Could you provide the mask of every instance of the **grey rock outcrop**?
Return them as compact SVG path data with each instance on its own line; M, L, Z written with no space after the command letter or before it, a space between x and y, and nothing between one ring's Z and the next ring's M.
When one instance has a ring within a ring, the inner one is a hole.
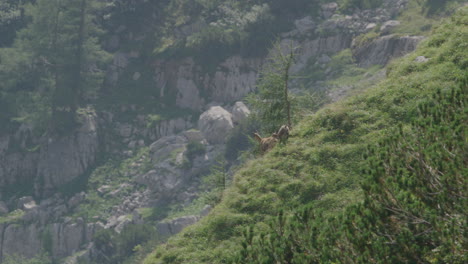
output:
M98 150L97 117L95 113L90 111L80 116L80 127L70 135L57 139L50 139L41 149L39 157L35 185L37 195L50 195L55 188L71 181L84 173L90 167L94 164Z
M94 233L102 227L92 223L86 223L79 217L75 222L69 219L59 223L52 223L46 226L37 223L25 224L21 225L15 224L0 224L0 231L1 238L0 243L0 256L4 257L8 255L20 255L28 258L32 258L39 254L47 247L54 259L60 259L71 255L80 250L81 246L91 241Z
M228 103L243 98L245 95L254 90L256 80L258 76L257 70L260 66L263 60L252 58L243 58L240 56L233 56L228 58L217 67L215 71L211 73L207 73L203 71L200 65L197 65L191 57L180 60L155 61L155 79L157 87L160 87L160 96L164 98L171 90L177 94L176 99L176 105L182 108L186 108L194 110L201 110L206 102L201 95L202 93L212 100L224 103Z
M160 236L164 237L176 234L183 230L186 227L195 223L199 221L200 217L193 215L189 215L191 216L185 216L174 219L169 221L159 222L156 227L157 231Z
M40 252L42 248L42 244L40 238L40 231L37 225L15 225L13 224L11 225L4 226L3 234L3 238L1 242L2 256L13 255L20 255L29 258L36 256Z
M219 144L224 143L229 132L233 127L232 116L230 113L220 106L213 106L202 114L198 122L198 127L199 129L210 144Z
M37 167L37 163L39 155L39 151L35 149L40 143L33 139L30 129L20 129L16 134L10 135L0 136L0 187L5 187L14 184L25 184L33 182ZM23 149L28 149L27 141L34 141L35 148L34 146L35 151L23 151Z
M401 37L396 35L387 35L379 38L371 42L360 47L355 48L353 52L356 59L358 63L361 67L367 67L378 64L379 65L384 65L389 62L393 58L400 57L412 51L416 48L418 44L424 37L420 36L405 36Z
M3 215L8 214L9 212L7 205L2 201L0 201L0 216Z
M391 31L393 29L401 24L399 21L395 20L390 20L386 22L380 27L380 30L381 34L386 35L384 34L389 34Z
M36 197L46 197L52 194L53 190L58 187L71 181L81 175L93 165L98 151L98 144L97 117L92 109L87 109L86 112L79 115L79 127L69 135L61 137L41 138L34 137L31 128L22 125L14 135L0 136L0 187L5 187L15 184L30 186L34 184Z
M241 99L246 95L254 90L258 75L257 71L261 64L262 60L260 59L246 59L239 56L228 57L230 58L223 62L212 76L208 75L205 75L205 85L212 94L212 99L219 102L226 103Z
M416 57L414 61L418 63L424 63L429 61L429 59L424 56L420 56Z
M294 23L298 31L298 33L304 34L312 31L315 29L316 25L311 16L307 16L303 18L296 20Z
M27 210L32 209L37 206L35 201L34 201L33 197L29 196L25 196L27 197L20 197L22 198L18 199L17 208L24 210Z
M321 14L323 18L327 19L331 17L334 14L338 8L338 4L334 2L330 3L329 3L321 5Z
M210 205L205 205L200 213L200 216L203 217L209 214L211 211L213 207Z

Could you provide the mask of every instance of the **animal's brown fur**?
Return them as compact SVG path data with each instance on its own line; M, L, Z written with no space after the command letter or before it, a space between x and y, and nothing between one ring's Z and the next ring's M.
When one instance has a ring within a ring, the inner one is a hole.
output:
M260 143L260 149L262 153L264 153L268 151L274 147L279 140L278 134L277 133L273 133L272 136L264 138L261 137L258 133L254 133L254 136L256 140Z

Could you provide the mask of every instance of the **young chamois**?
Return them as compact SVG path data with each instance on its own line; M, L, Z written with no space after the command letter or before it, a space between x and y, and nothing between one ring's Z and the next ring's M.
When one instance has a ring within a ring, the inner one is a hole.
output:
M286 143L287 139L288 140L290 132L290 127L287 125L282 125L276 134L277 134L280 142L282 143Z
M254 133L254 137L260 144L260 149L262 153L265 153L274 147L279 140L278 134L277 133L273 133L272 136L263 138L257 133Z

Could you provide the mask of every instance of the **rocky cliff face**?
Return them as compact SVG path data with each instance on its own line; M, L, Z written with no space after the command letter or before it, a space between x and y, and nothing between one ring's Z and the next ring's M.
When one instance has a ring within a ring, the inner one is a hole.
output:
M420 36L405 36L389 35L387 36L380 37L375 40L360 47L356 47L354 50L354 54L360 66L364 67L368 67L374 65L385 65L393 58L400 57L414 50L419 42L424 38Z
M270 54L265 57L254 57L246 58L239 55L232 55L208 71L191 56L183 58L155 59L150 63L151 80L161 99L170 94L175 95L174 104L178 109L191 109L193 114L178 117L154 120L146 113L139 113L139 105L124 105L117 110L102 111L97 114L91 108L80 114L80 127L65 137L35 137L29 128L21 127L16 134L0 136L0 198L6 201L0 204L0 224L0 257L17 253L31 258L46 248L56 260L81 252L81 259L88 260L93 257L93 234L98 230L105 228L120 232L125 225L143 222L137 209L169 202L188 203L198 196L196 185L199 175L205 173L223 151L226 137L230 130L249 114L248 108L241 102L231 105L255 89L259 70ZM384 65L392 58L404 55L415 48L421 37L388 35L393 22L388 23L405 5L405 0L386 0L380 9L357 11L352 15L339 15L337 3L331 3L321 6L320 17L303 17L296 20L293 28L281 35L281 46L285 49L288 45L299 46L298 57L291 71L298 74L312 63L326 64L332 55L345 49L351 49L359 66L367 67L376 64ZM120 199L106 219L69 218L86 200L87 193L79 193L69 198L53 193L59 188L83 176L95 167L100 150L128 158L144 147L149 147L149 165L140 160L131 164L132 170L126 174L127 182L114 187L109 184L100 185L97 191L102 197ZM125 52L119 50L119 41L108 40L116 52L107 76L107 82L112 86L128 76L123 74L135 60L147 56L136 50ZM197 221L200 216L190 216L159 224L160 231L168 235L176 233L184 226ZM379 37L363 46L353 46L353 40L359 35L374 30L377 24L388 25L378 30ZM15 185L28 185L30 197L11 196L7 190ZM187 158L190 144L201 144L204 150ZM135 71L129 77L136 82L141 78L141 72ZM130 113L134 114L130 120L121 117ZM183 26L190 28L199 28L199 24ZM202 113L198 120L193 113ZM135 169L144 167L144 171Z
M45 137L35 138L30 130L22 128L14 135L10 136L3 136L0 140L0 188L2 188L2 193L8 190L8 186L19 184L29 186L34 189L36 196L50 196L58 187L71 181L80 176L94 164L98 150L97 117L93 110L80 115L79 127L74 131L68 135L61 137Z

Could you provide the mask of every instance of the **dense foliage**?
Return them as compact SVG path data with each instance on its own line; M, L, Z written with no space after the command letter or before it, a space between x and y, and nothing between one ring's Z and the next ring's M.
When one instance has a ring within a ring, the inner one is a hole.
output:
M120 233L115 232L113 229L104 229L97 232L94 236L96 245L99 255L97 256L96 263L107 264L107 263L111 264L122 263L127 258L136 252L141 245L151 239L154 239L155 235L154 227L147 225L126 225Z
M274 55L266 64L262 70L260 76L257 86L257 92L251 94L246 98L253 111L251 116L259 125L264 132L271 133L276 132L281 125L287 125L291 127L293 115L291 108L291 102L292 98L289 94L290 70L295 58L295 48L290 44L285 53L279 42L277 43L272 51Z
M73 127L76 121L76 112L89 98L94 97L102 84L103 76L103 64L106 59L106 54L100 47L96 38L98 31L94 19L96 2L87 0L61 1L39 0L32 4L24 6L24 13L31 21L28 26L19 31L12 47L0 49L0 100L3 110L0 118L3 124L2 129L6 129L15 124L10 121L51 129L56 132L67 132Z
M282 211L269 225L269 229L255 236L252 227L245 232L241 250L232 263L417 263L466 263L466 216L468 212L466 175L468 175L468 145L466 141L468 118L468 78L461 81L460 86L447 91L435 93L432 99L420 105L418 117L414 119L411 126L393 131L393 135L380 142L375 146L371 146L366 155L367 160L362 173L367 177L362 184L364 192L364 202L349 208L336 218L327 218L310 207L294 212L288 218Z

